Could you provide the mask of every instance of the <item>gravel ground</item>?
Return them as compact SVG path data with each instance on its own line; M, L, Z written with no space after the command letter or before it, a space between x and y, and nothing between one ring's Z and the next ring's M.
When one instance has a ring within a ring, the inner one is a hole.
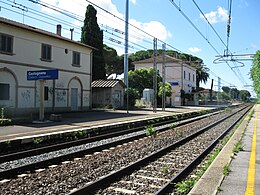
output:
M129 190L137 194L152 194L158 190L169 180L181 170L189 164L211 144L218 136L222 134L225 129L229 127L229 126L234 120L240 116L238 114L217 126L209 130L188 142L176 148L169 153L141 168L134 172L130 175L124 177L118 182L114 183L109 187L104 190L99 190L96 194L120 194L119 190L124 189ZM152 177L147 179L146 177Z
M213 121L215 121L225 116L228 113L223 113L209 117L198 122L194 122L187 125L175 128L171 130L159 133L157 137L153 139L147 138L140 139L136 141L112 148L99 153L95 153L91 155L88 155L83 158L72 161L67 163L63 163L53 168L47 168L43 171L29 174L23 177L19 177L10 181L0 184L0 193L3 194L65 194L76 188L80 187L91 181L95 180L109 173L114 170L117 170L124 166L128 165L128 164L146 156L159 149L168 145L208 124Z

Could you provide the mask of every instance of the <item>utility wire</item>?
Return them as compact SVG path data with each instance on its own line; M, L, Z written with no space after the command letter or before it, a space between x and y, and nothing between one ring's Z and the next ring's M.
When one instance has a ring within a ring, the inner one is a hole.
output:
M210 26L220 40L225 47L227 48L227 46L222 39L218 33L212 25L208 20L204 13L203 13L201 9L198 5L195 0L192 0L195 5L200 12L203 16L204 18Z
M195 29L208 43L219 56L220 54L218 51L207 38L207 36L206 38L203 34L190 19L181 9L174 1L175 0L169 0L175 7L183 16Z
M50 7L41 3L37 2L33 0L27 0L35 3L40 4L40 5L48 8L58 12L67 16L68 17L75 19L81 22L83 22L83 18L78 15L74 16L73 17L74 13L70 12L67 10L55 8L55 6ZM26 16L28 17L42 22L55 26L57 25L38 19L30 16ZM166 43L168 47L169 47L173 49L178 52L183 53L183 52L177 49L169 44ZM154 37L153 36L140 29L139 28L132 25L132 26L146 34L152 37ZM22 13L16 12L7 8L4 9L8 9L6 10L13 12L20 14ZM136 45L144 49L149 49L137 44ZM113 45L115 45L115 42L111 41L113 39L106 39L113 43ZM102 8L101 9L103 10L110 14L112 14L106 10ZM48 18L50 20L56 20L46 17L44 18ZM125 22L124 20L118 17L121 20ZM160 42L164 43L163 41L159 40L157 41L162 41ZM65 14L66 12L71 14ZM214 49L214 50L218 53L216 49ZM5 2L1 1L0 2L4 3ZM69 24L72 24L70 23L66 22ZM200 31L199 32L203 35ZM117 42L116 44L119 45ZM116 36L113 34L112 34L112 35ZM136 37L137 39L139 38L137 37ZM209 40L207 39L206 39L207 41ZM32 7L31 9L33 10ZM195 26L194 23L193 25ZM203 37L205 38L204 35ZM9 2L11 2L10 0ZM54 16L53 18L55 18ZM61 21L63 21L62 19ZM68 28L67 30L69 30ZM78 34L80 34L79 32ZM117 37L119 37L118 35ZM122 38L121 36L120 38ZM151 43L150 41L149 43ZM122 45L121 43L120 45ZM134 38L134 35L133 36Z

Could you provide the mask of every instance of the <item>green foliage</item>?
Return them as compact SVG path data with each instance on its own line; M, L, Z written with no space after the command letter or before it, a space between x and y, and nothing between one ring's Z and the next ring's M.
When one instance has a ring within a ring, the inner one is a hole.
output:
M39 144L44 140L42 138L33 138L33 144Z
M195 67L196 69L196 87L198 90L201 82L206 83L209 77L209 72L208 74L209 69L202 63L197 63Z
M172 93L171 84L167 82L165 82L165 93L166 97L171 97ZM163 83L161 83L163 82L159 83L159 87L158 96L161 97L162 97L163 91Z
M2 106L1 110L1 114L0 112L1 119L4 119L4 110L5 110Z
M230 100L230 98L229 94L225 93L226 92L221 92L220 95L221 99L224 100Z
M260 72L260 50L258 50L254 56L253 62L250 72L251 78L253 82L253 86L256 93L259 99L260 95L260 76L259 78Z
M249 102L249 100L251 96L250 92L246 90L240 90L239 92L241 100L244 102Z
M128 88L128 89L125 94L125 100L124 102L126 103L127 98L126 100L127 94L128 93L129 102L129 106L133 106L135 105L136 99L140 98L139 97L139 93L136 89L132 88Z
M233 149L233 152L235 155L241 151L245 150L243 149L243 145L240 139L235 145Z
M171 129L173 129L178 125L174 123L172 124L171 125Z
M231 171L230 166L231 165L227 164L223 167L223 172L224 176L227 176Z
M145 69L139 69L132 71L131 69L128 73L129 85L129 87L137 90L138 92L139 97L137 98L141 98L143 93L143 90L146 88L152 89L153 87L153 77L155 73L155 70L152 68L147 69L143 68ZM157 71L157 80L158 84L157 89L159 88L159 83L163 80Z
M161 172L164 174L168 174L169 172L169 167L167 165L163 165L161 168Z
M0 111L0 124L1 126L10 124L12 121L13 120L9 119L5 118L5 113L6 111L4 107L2 107Z
M226 86L223 86L222 88L223 92L228 93L226 94L230 93L230 88Z
M145 130L146 136L151 137L156 137L157 133L157 132L152 125L150 125L146 127Z
M224 109L224 112L231 112L233 110L229 107L228 107Z
M108 46L104 44L103 48L103 52L105 64L106 73L109 77L109 75L114 73L117 74L121 74L124 70L124 66L121 65L119 56L117 55L117 51L115 49Z
M135 107L140 108L151 108L152 106L151 102L147 102L147 101L142 102L141 100L136 100L135 105Z
M195 179L194 178L190 178L186 180L184 180L175 184L176 190L177 193L182 194L189 194L187 193L191 190L195 183Z
M98 50L93 50L93 57L92 76L92 80L102 79L106 79L105 70L105 65L103 53L103 33L100 29L97 22L97 18L96 16L97 12L95 8L91 5L88 5L86 10L84 24L82 28L81 38L81 42L96 48Z

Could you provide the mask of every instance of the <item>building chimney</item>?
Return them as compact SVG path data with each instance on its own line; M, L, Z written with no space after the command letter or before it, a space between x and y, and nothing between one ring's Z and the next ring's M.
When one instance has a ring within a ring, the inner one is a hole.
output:
M57 33L56 31L57 35L61 36L61 31L62 27L59 23L57 26Z
M73 40L73 34L74 28L72 28L70 29L71 33L71 40Z

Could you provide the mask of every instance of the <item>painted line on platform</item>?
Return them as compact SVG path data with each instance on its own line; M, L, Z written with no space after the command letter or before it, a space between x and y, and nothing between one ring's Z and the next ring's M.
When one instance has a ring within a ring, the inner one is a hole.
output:
M245 195L254 195L255 193L255 176L256 158L256 136L258 121L258 116L257 105L255 110L256 116L255 114L254 129L252 141L252 147L250 156L249 167L248 171L247 184L246 188Z

